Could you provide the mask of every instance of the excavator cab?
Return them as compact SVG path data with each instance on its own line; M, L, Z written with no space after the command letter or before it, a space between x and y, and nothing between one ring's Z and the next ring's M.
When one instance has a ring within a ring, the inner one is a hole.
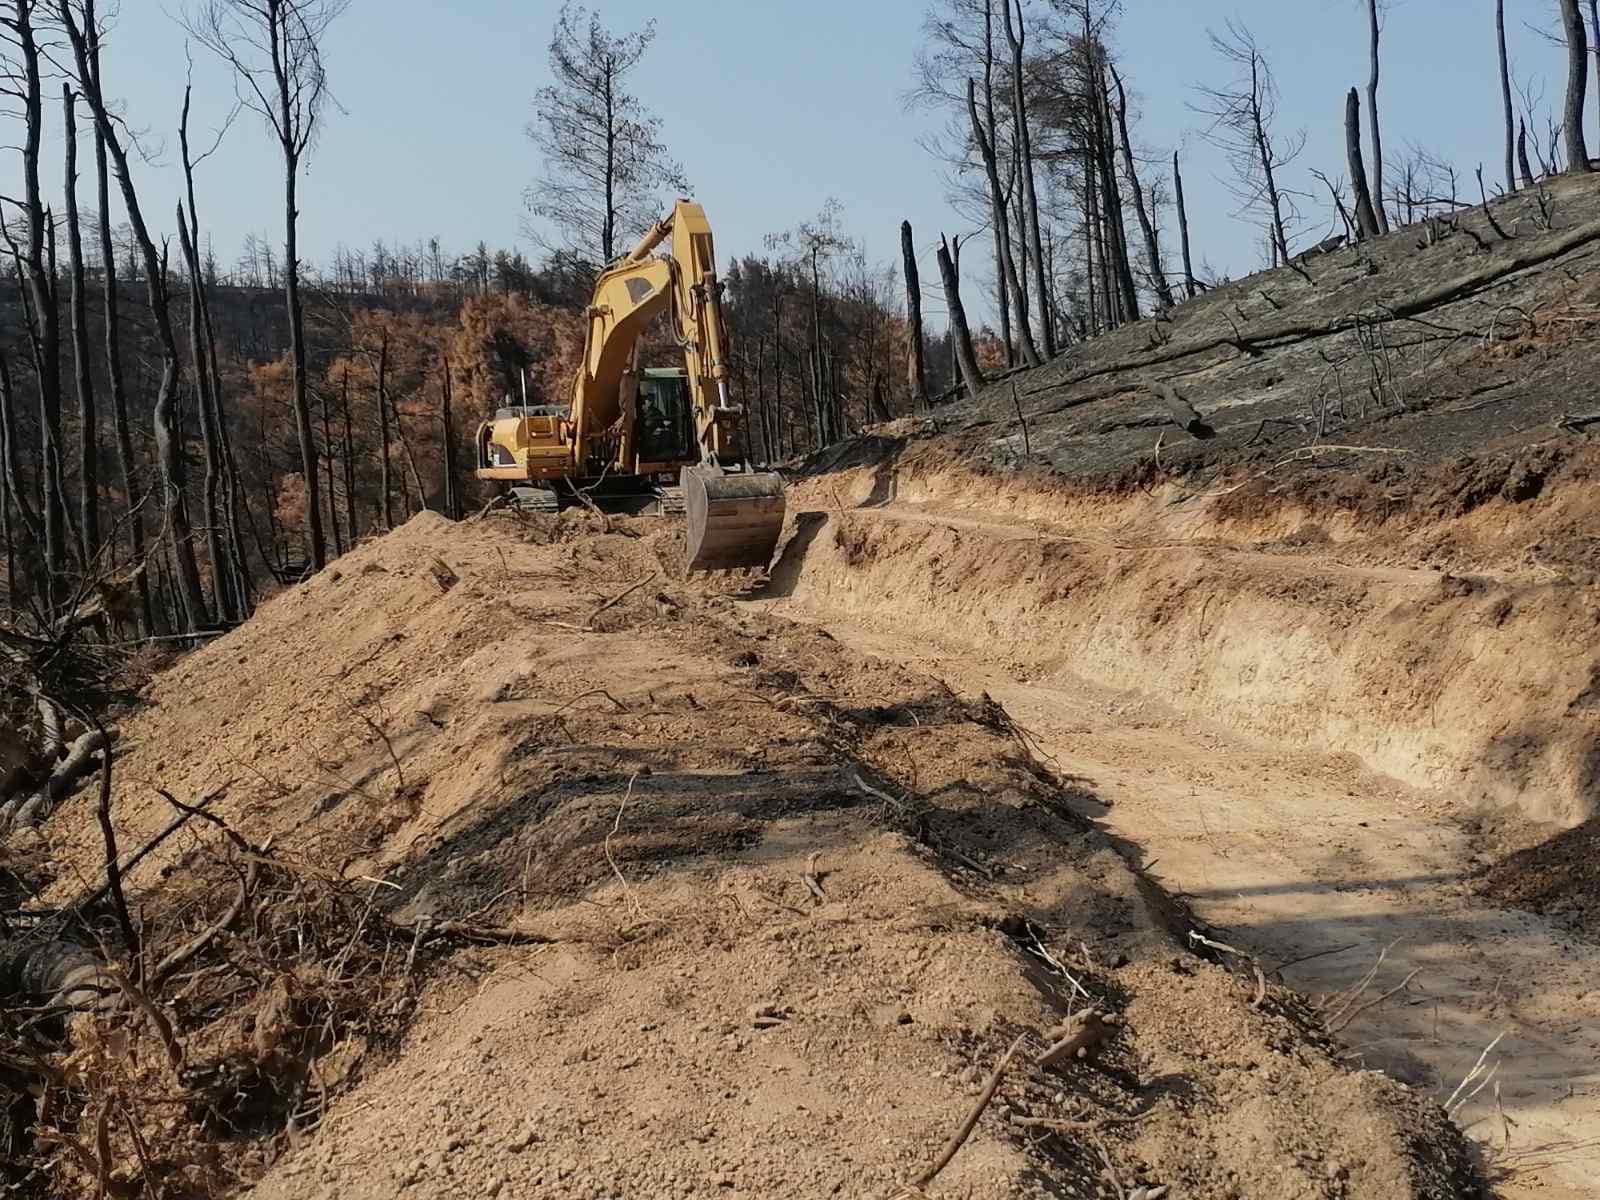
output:
M647 368L641 373L637 411L637 455L640 474L674 472L678 468L698 461L693 418L692 400L686 371L680 368Z

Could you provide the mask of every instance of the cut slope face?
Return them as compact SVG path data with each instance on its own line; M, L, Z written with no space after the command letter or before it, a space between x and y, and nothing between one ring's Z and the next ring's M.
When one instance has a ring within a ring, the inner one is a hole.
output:
M291 1136L263 1129L229 1160L263 1197L499 1196L891 1195L931 1162L1009 1043L1024 1036L1024 1052L936 1190L975 1197L1095 1195L1106 1155L1124 1186L1163 1185L1190 1197L1459 1197L1474 1187L1467 1148L1436 1106L1395 1081L1346 1070L1295 995L1192 954L1184 911L1139 877L1080 814L1094 797L1041 762L999 704L958 698L938 682L669 578L679 531L644 521L613 533L571 516L452 525L424 515L266 605L255 619L157 678L146 709L125 722L114 806L129 845L160 828L169 813L152 789L214 797L209 810L280 860L362 889L368 929L396 931L383 956L395 988L416 988L410 1024L384 1046L320 1045L315 1053L338 1081ZM209 827L148 857L128 878L131 903L165 921L164 900L221 836ZM76 797L49 822L63 898L99 862L88 797ZM1121 1020L1098 1053L1050 1071L1030 1067L1057 1026L1092 1002ZM409 962L406 946L451 923L509 926L550 940L537 948L485 947ZM278 1001L331 966L307 960L276 982L238 978L226 1020L263 1031ZM193 964L206 979L231 979L225 941ZM182 1046L207 1018L174 997ZM60 1162L61 1191L85 1182Z
M1600 798L1600 709L1592 701L1600 666L1594 635L1600 603L1593 566L1593 454L1545 470L1558 476L1536 500L1494 499L1463 514L1368 519L1357 504L1252 499L1230 488L1199 495L1176 486L1130 495L1059 494L972 477L932 449L799 490L817 509L776 571L774 591L819 609L880 615L950 644L998 651L1025 674L1064 668L1101 685L1144 694L1255 737L1356 754L1370 767L1414 786L1449 792L1464 812L1485 804L1568 825L1593 815ZM822 528L820 514L848 495L858 507Z

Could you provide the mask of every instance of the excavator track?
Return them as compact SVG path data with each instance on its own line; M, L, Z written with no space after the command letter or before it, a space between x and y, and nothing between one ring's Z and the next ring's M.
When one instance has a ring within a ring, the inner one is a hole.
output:
M560 505L558 495L549 489L526 487L513 487L511 491L512 501L511 505L516 511L538 513L555 513L559 511Z
M671 485L656 488L659 515L666 516L679 516L686 513L686 500L682 486Z

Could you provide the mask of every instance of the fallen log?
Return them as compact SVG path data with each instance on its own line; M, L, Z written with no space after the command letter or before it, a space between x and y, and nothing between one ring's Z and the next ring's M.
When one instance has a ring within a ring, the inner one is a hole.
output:
M22 937L0 944L0 996L16 998L25 1005L83 1011L92 1009L107 996L118 992L118 986L96 954L78 943L61 940L38 940Z
M1165 383L1156 383L1155 390L1170 414L1174 423L1198 440L1205 440L1215 437L1215 430L1206 422L1201 414L1195 409L1172 387Z
M36 828L46 820L59 802L67 796L80 780L99 767L99 753L109 750L113 740L112 735L100 730L91 730L80 735L67 750L66 756L55 768L43 786L30 795L16 794L0 805L0 834L19 827Z

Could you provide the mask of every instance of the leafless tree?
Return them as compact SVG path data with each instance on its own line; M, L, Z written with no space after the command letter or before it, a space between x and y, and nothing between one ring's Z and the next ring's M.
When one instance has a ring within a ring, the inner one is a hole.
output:
M97 194L97 223L101 264L106 371L121 486L130 513L124 522L132 563L143 564L146 556L145 519L140 482L136 468L121 354L121 331L116 254L111 221L110 174L106 142L98 121L94 121ZM145 638L155 633L148 573L138 569L134 575L137 603L135 612L138 635ZM96 0L82 0L83 26L88 43L89 69L99 79L101 29L96 14Z
M1002 298L1010 296L1016 303L1016 331L1023 358L1029 366L1038 366L1043 361L1033 337L1027 303L1027 294L1019 276L1016 256L1013 249L1007 199L1008 195L1000 180L997 148L991 136L992 112L988 125L981 116L977 101L977 87L975 81L968 79L968 104L973 142L979 147L989 185L992 208L992 223L996 244L997 265L1003 274Z
M953 254L950 242L941 234L937 257L944 289L954 351L961 378L969 398L975 399L981 390L983 381L973 348L969 326L959 288L958 260L960 244L959 236L955 241Z
M1024 51L1027 36L1021 0L1003 0L1003 25L1011 57L1012 106L1015 146L1028 251L1039 296L1039 318L1046 358L1054 358L1056 351L1051 306L1051 290L1046 272L1037 194L1034 159L1025 81Z
M330 91L320 45L330 25L348 6L350 0L203 0L187 21L190 32L232 69L240 100L265 120L280 148L284 169L284 290L289 322L293 412L300 449L306 499L305 531L307 554L314 569L319 570L327 563L317 472L317 454L311 422L297 236L299 174L319 132Z
M1013 155L1003 152L1010 132L1004 127L996 101L995 0L935 0L923 22L924 43L916 55L916 81L907 98L910 106L942 109L952 115L946 137L925 137L922 146L948 166L947 197L961 215L989 224L994 246L995 305L1009 362L1020 351L1028 359L1027 344L1032 343L1026 293L1018 294L1019 269L1014 253L1010 204L1016 181ZM1008 166L1008 177L1002 181L1000 170L1002 157ZM1013 308L1021 328L1013 333ZM971 182L981 172L983 184Z
M641 233L660 215L658 198L667 190L688 191L682 168L668 156L659 121L626 86L628 77L646 54L656 35L653 20L635 32L616 36L601 24L599 15L568 3L562 6L549 46L549 60L555 83L539 89L535 99L537 117L527 127L527 135L544 157L544 173L528 190L525 197L530 213L556 227L554 244L543 229L534 234L552 248L572 251L593 270L605 265L626 249L626 242Z
M189 138L191 88L186 85L179 126L179 142L186 187L187 209L182 201L177 208L180 243L189 285L189 340L205 462L202 488L204 529L217 612L222 621L232 624L242 617L241 582L236 573L232 542L237 530L236 522L225 519L230 510L222 495L227 482L222 445L224 425L219 397L220 377L213 373L212 340L208 331L207 292L199 255L199 227L194 185L194 159Z
M71 45L79 88L113 161L134 241L141 257L147 299L162 360L162 371L152 417L163 489L162 513L169 539L185 631L192 632L209 623L192 545L192 533L184 496L183 465L176 409L181 381L181 366L170 314L165 253L158 252L145 221L131 171L128 152L104 94L102 78L92 60L86 21L93 14L71 0L57 0L57 13Z
M0 23L4 39L5 89L19 101L24 125L22 153L23 195L21 204L26 236L18 271L26 277L26 324L38 388L41 449L40 495L46 592L52 604L64 595L67 554L67 516L62 486L61 428L60 327L53 262L54 236L41 193L40 156L43 133L42 75L39 30L35 22L38 0L12 0L7 18Z
M65 160L65 211L68 239L68 260L70 287L69 305L75 382L79 409L80 443L79 470L79 534L82 557L87 570L99 553L98 422L90 352L83 250L77 195L77 133L75 97L70 84L63 83L63 117Z
M1124 170L1145 244L1150 284L1163 308L1171 308L1174 300L1164 269L1159 243L1159 234L1146 207L1144 195L1139 179L1127 118L1127 96L1123 81L1113 64L1109 68L1117 93L1116 119L1124 161Z
M1592 171L1584 134L1585 106L1589 67L1589 52L1585 24L1578 0L1560 0L1560 8L1568 55L1568 72L1563 119L1568 173L1580 174Z
M1589 0L1590 24L1590 40L1596 63L1596 85L1595 90L1597 111L1600 111L1600 0Z
M1223 88L1199 87L1200 99L1194 108L1212 122L1202 135L1225 154L1233 172L1231 188L1243 211L1259 211L1264 215L1276 255L1286 262L1290 256L1288 227L1294 216L1293 200L1279 184L1278 174L1302 152L1306 138L1303 130L1283 139L1273 135L1273 125L1277 117L1278 91L1270 67L1249 29L1230 19L1223 32L1210 32L1212 47L1234 74Z

